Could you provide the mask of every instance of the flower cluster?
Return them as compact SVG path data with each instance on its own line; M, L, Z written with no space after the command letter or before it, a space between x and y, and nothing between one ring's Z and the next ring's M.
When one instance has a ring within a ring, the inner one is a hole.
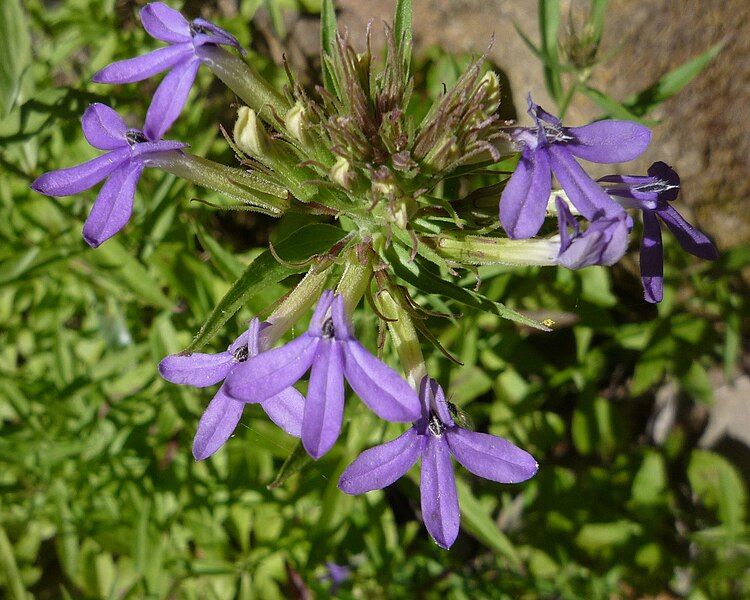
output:
M238 302L221 302L188 350L162 359L158 371L169 382L203 388L221 384L197 425L192 454L200 461L212 455L231 437L247 404L260 404L271 420L300 443L313 460L332 450L345 422L346 384L379 419L411 425L400 437L364 451L341 475L339 488L350 495L390 486L421 459L421 516L436 543L448 549L458 534L460 515L451 455L472 474L501 483L519 483L535 475L538 465L532 456L506 440L461 426L439 383L430 377L422 351L423 340L442 348L423 322L428 312L417 299L442 294L449 300L544 330L547 326L457 284L454 270L487 264L560 266L572 269L617 263L626 252L634 222L627 210L640 209L643 217L641 272L647 302L662 300L663 260L660 218L688 252L711 260L717 253L708 238L688 224L671 205L679 190L678 174L662 162L654 163L646 176L610 175L594 181L577 162L618 163L639 157L650 143L651 131L636 122L608 120L570 128L529 99L530 128L499 120L500 83L479 59L433 105L418 124L409 110L411 36L402 20L394 31L387 27L385 66L378 72L370 48L359 54L342 35L323 35L324 85L311 94L290 75L283 94L264 80L243 58L244 52L233 35L202 18L191 21L157 1L142 8L141 21L149 35L168 44L145 55L112 64L94 75L95 82L127 84L167 71L150 102L142 130L130 128L110 107L93 103L82 116L83 133L92 146L107 152L83 164L41 175L31 187L54 196L78 194L106 178L83 229L83 238L95 248L125 227L131 217L137 183L145 167L160 168L220 194L240 207L279 216L291 210L312 218L284 243L300 252L313 246L293 268L260 273L256 280L277 282L310 266L291 291L219 354L198 352L210 335L228 322L240 307ZM242 163L234 168L188 154L186 144L161 139L183 111L200 65L205 65L242 100L230 143ZM390 336L404 376L356 339L352 317L363 297ZM468 176L516 156L520 159L511 177L461 198L444 197L442 184L447 178ZM227 294L234 300L258 292L244 275ZM288 333L316 304L306 332L288 341ZM547 218L557 216L557 233L540 234ZM290 267L272 246L268 252L283 265ZM297 386L309 371L304 396ZM247 270L266 269L258 259ZM562 189L553 190L553 175ZM489 198L491 213L482 211Z

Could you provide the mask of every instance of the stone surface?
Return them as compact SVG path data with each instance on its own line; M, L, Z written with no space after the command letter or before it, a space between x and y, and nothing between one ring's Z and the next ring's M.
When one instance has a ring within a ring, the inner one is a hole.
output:
M591 84L621 99L648 86L660 76L721 40L726 40L726 48L701 76L652 115L663 122L655 128L654 142L642 159L623 168L629 172L643 172L653 160L664 160L679 170L684 182L681 205L693 209L684 211L725 248L750 239L750 124L750 2L746 0L611 0L606 23L602 54L621 48L608 63L594 68ZM531 91L538 103L555 108L545 91L539 62L530 52L514 29L514 22L533 40L537 41L537 3L530 0L414 0L416 51L438 44L450 52L482 53L494 37L489 57L508 76L515 105L522 116L527 92ZM348 28L355 40L362 35L369 19L374 21L374 47L382 40L380 22L391 20L394 0L336 0L340 24ZM290 22L288 39L296 49L295 63L313 58L318 49L318 20L309 18ZM565 120L579 125L597 117L601 112L588 98L577 95ZM564 15L571 5L575 15L586 7L585 0L564 0Z

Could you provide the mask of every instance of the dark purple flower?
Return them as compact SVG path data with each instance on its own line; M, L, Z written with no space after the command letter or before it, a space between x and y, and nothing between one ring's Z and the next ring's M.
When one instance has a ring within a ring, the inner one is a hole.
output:
M196 387L207 387L223 381L240 365L263 351L264 344L260 333L267 325L254 318L251 322L248 330L236 339L226 351L215 354L195 353L187 355L171 355L163 359L159 365L161 377L173 383L190 385ZM193 444L193 453L196 460L202 460L212 455L229 439L239 422L245 403L229 396L223 384L209 404L200 420ZM272 421L289 434L300 437L304 400L303 396L292 387L287 387L260 403Z
M670 167L663 162L656 162L649 167L647 176L623 175L612 175L603 177L598 181L615 185L605 188L608 193L619 198L620 204L627 208L638 208L643 212L643 237L640 256L640 266L645 298L647 302L658 303L663 299L663 251L661 231L659 219L663 221L677 239L683 249L694 255L707 260L715 260L718 256L717 249L706 235L688 223L670 203L677 197L680 187L679 175Z
M460 520L460 514L451 455L468 470L477 476L503 483L516 483L527 480L537 472L538 465L531 455L502 438L461 428L454 423L442 389L435 380L425 377L419 386L424 415L409 430L394 440L364 451L341 475L338 486L344 492L354 495L386 487L400 478L422 457L420 486L423 519L430 535L442 548L449 548L457 537Z
M560 248L558 256L558 263L570 269L578 269L592 265L612 265L619 261L627 250L629 233L632 226L632 221L624 210L609 216L601 216L593 220L585 231L581 232L579 224L564 201L558 197L556 201L560 239ZM568 229L573 228L572 236Z
M329 290L321 296L306 333L286 344L253 357L231 373L226 382L229 395L246 402L261 402L295 383L311 368L303 418L301 436L304 447L313 458L319 458L333 446L341 430L344 405L344 377L359 397L380 417L388 421L406 422L418 419L420 412L420 402L415 392L401 376L370 353L355 339L344 309L343 298Z
M529 113L536 123L536 128L519 128L511 131L511 137L523 146L520 161L502 193L500 204L500 220L510 238L529 238L536 234L542 226L551 189L551 174L555 175L573 204L584 217L591 221L599 214L611 216L621 210L594 181L589 177L575 159L575 157L598 163L615 163L634 159L644 151L650 142L651 133L647 127L632 122L619 120L605 120L581 127L564 127L559 119L545 111L529 98Z
M335 595L341 585L349 579L351 578L351 569L347 566L343 565L339 565L333 562L329 561L325 563L327 572L325 578L331 581L330 594Z
M97 72L93 77L93 81L100 83L118 84L131 83L143 80L171 68L157 89L145 118L144 131L151 139L160 139L178 117L184 106L201 62L196 53L197 48L205 44L226 45L242 50L236 38L226 31L211 23L200 18L188 21L177 11L160 2L154 2L145 6L140 13L143 27L151 36L170 45L137 57L116 62Z
M46 173L37 178L31 185L34 190L50 196L65 196L79 193L92 187L102 180L108 179L102 187L83 228L83 237L90 246L97 247L123 228L129 220L132 212L135 189L144 168L150 166L149 161L155 154L182 149L187 145L176 141L165 141L145 135L140 130L130 129L116 112L104 104L94 103L87 108L82 118L83 132L90 146L110 152L79 165Z

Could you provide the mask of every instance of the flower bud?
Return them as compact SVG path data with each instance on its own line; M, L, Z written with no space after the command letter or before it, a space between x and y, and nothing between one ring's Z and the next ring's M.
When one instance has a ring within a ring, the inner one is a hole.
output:
M348 160L339 156L333 166L331 167L329 175L332 181L333 181L345 189L351 189L356 179L356 173L352 170L351 165Z
M307 137L306 130L308 125L307 112L302 103L298 101L293 107L286 112L284 119L286 129L289 134L298 141L305 144Z
M254 110L243 106L238 111L238 116L233 133L235 142L242 151L251 156L262 156L268 153L270 142L270 138L259 118Z
M479 83L479 89L481 90L484 97L484 108L487 115L494 113L499 107L501 99L501 86L497 74L492 71L488 71L481 79Z

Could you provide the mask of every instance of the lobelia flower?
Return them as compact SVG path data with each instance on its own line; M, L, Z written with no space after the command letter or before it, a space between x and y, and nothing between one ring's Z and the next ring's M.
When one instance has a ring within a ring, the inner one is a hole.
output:
M264 351L264 343L260 334L267 324L254 317L247 331L241 335L223 352L215 354L195 353L188 355L169 355L159 363L159 372L163 378L173 383L190 385L196 387L207 387L223 381L244 362ZM202 460L212 455L227 441L234 431L241 417L245 403L229 396L226 391L226 386L222 384L201 417L193 443L193 454L196 460ZM291 386L259 403L271 420L287 433L296 437L300 437L304 400L303 396Z
M266 351L251 358L230 373L226 381L227 390L230 395L245 402L261 402L294 384L310 369L311 371L301 427L301 437L305 450L315 459L325 454L334 444L342 427L344 403L344 378L367 406L381 418L391 421L409 422L420 416L420 403L416 393L401 376L370 353L355 339L344 309L343 297L327 290L322 295L314 312L307 332L281 347Z
M186 102L201 62L195 50L204 44L225 45L232 46L244 53L237 39L225 30L209 22L199 18L189 21L177 11L160 2L146 4L140 13L142 25L151 36L170 45L137 57L116 62L97 72L92 79L98 83L121 84L142 81L170 68L170 70L156 90L144 121L144 132L152 139L161 138L179 116Z
M347 566L343 565L339 565L331 561L326 561L325 566L327 572L323 579L328 579L331 583L329 591L330 595L335 595L341 585L351 578L351 569Z
M555 175L573 204L586 219L592 220L601 214L611 216L622 210L585 172L574 157L598 163L615 163L634 159L644 151L650 142L651 134L648 128L633 122L618 120L605 120L581 127L564 127L558 118L548 113L534 103L529 94L527 111L536 123L536 128L516 128L510 134L512 138L523 145L520 161L502 193L500 203L500 221L510 238L528 238L534 236L542 226L551 189L551 174Z
M140 130L128 128L120 116L112 108L100 103L89 105L82 117L82 127L84 135L91 146L108 152L103 155L76 166L49 172L38 177L31 185L34 190L50 196L64 196L77 194L92 187L106 178L104 183L84 225L83 237L90 246L97 247L122 229L131 217L136 186L143 170L155 154L178 150L188 145L180 142L162 140L146 135Z
M560 247L557 262L570 269L578 269L592 265L612 265L619 261L627 250L629 234L632 225L632 221L624 210L611 216L602 215L595 218L584 232L580 231L580 226L563 200L557 197L556 201L560 239ZM573 228L573 234L569 233L569 228Z
M531 455L502 438L461 428L455 424L441 388L435 380L425 377L420 384L420 396L423 408L422 417L406 432L394 440L364 451L341 475L338 486L345 493L355 495L386 487L400 478L421 458L421 473L420 484L423 519L428 531L439 546L449 548L457 537L460 520L460 514L451 455L468 470L477 476L503 483L516 483L527 480L537 472L538 465Z
M683 249L694 255L707 260L714 260L719 257L717 250L707 236L687 222L670 203L677 197L680 187L679 175L670 167L660 160L649 167L647 176L623 175L611 175L600 178L599 182L615 184L605 189L609 194L621 198L620 203L627 208L639 208L643 213L643 238L640 255L640 267L645 299L652 303L659 303L663 298L663 248L659 218L663 221L677 239Z

